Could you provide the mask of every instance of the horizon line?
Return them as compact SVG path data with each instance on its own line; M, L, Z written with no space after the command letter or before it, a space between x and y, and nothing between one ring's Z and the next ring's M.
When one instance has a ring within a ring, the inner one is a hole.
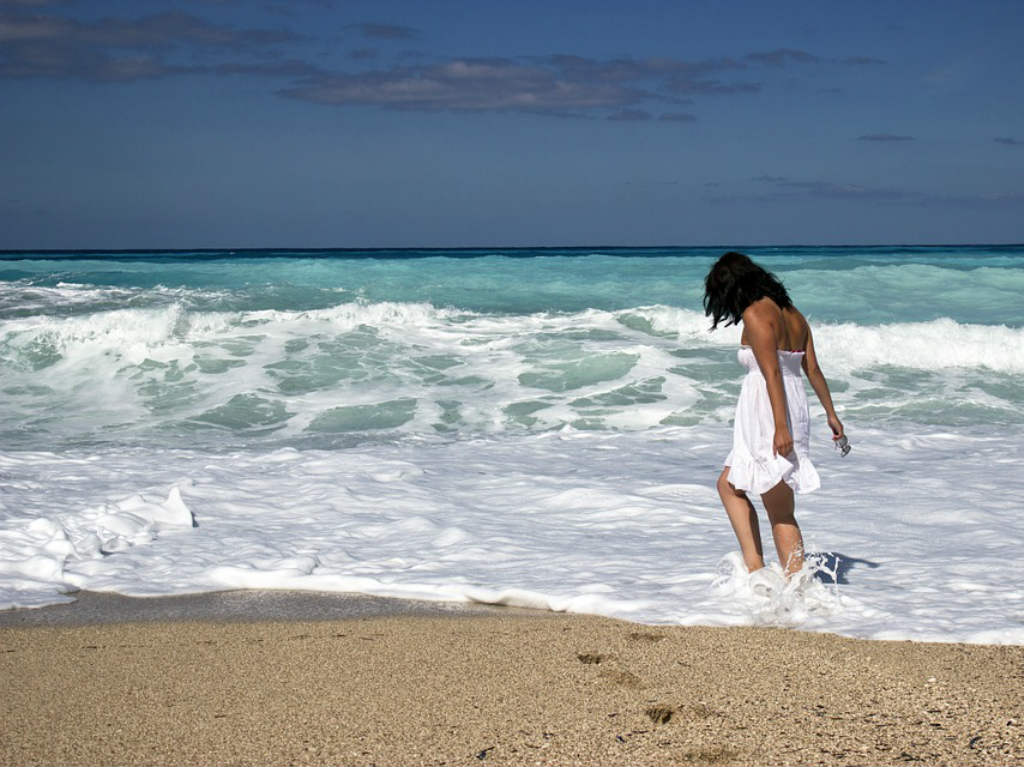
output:
M646 245L495 245L445 246L432 245L422 246L300 246L266 246L184 247L78 248L0 248L0 257L19 254L125 254L148 253L158 254L179 253L222 253L287 251L301 253L325 252L404 252L427 251L479 251L483 250L510 251L650 250L665 249L679 250L716 249L815 248L886 248L935 247L1024 247L1024 242L894 242L890 243L796 243L731 245L727 244L687 245L656 244Z

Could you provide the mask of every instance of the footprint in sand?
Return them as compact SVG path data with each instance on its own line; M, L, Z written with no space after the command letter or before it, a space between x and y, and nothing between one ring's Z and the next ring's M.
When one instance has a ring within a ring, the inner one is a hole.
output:
M666 706L653 706L646 709L644 713L656 724L664 724L670 721L675 711L672 707Z
M635 641L652 643L660 641L665 638L665 635L646 632L631 632L628 636L629 639Z
M613 670L609 670L611 669L600 672L599 677L625 687L634 688L638 688L642 686L642 680L637 676L627 671Z

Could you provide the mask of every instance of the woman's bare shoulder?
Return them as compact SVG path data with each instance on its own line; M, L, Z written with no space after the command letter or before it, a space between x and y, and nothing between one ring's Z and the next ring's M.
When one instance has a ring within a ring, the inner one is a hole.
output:
M782 314L788 318L791 317L806 327L809 324L806 317L792 304L784 310Z
M791 304L786 310L787 312L791 312L802 320L806 322L806 318L795 305Z
M751 303L744 311L742 315L744 322L755 321L763 321L776 322L782 315L782 311L779 307L771 298L764 297Z

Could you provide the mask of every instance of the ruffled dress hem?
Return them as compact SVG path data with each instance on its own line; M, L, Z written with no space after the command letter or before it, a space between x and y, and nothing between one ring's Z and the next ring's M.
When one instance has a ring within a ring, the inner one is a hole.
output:
M779 482L784 481L798 494L806 494L820 488L821 482L817 471L808 457L800 458L794 455L795 462L785 457L775 456L760 459L749 456L737 455L735 448L726 458L724 466L729 469L727 480L738 490L762 494L776 486Z

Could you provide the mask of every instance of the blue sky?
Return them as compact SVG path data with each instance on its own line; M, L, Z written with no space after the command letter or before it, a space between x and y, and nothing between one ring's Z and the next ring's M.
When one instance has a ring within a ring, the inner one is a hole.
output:
M387 247L555 245L704 245L1024 242L1024 3L1015 0L846 2L644 2L571 2L245 0L0 0L0 248Z

